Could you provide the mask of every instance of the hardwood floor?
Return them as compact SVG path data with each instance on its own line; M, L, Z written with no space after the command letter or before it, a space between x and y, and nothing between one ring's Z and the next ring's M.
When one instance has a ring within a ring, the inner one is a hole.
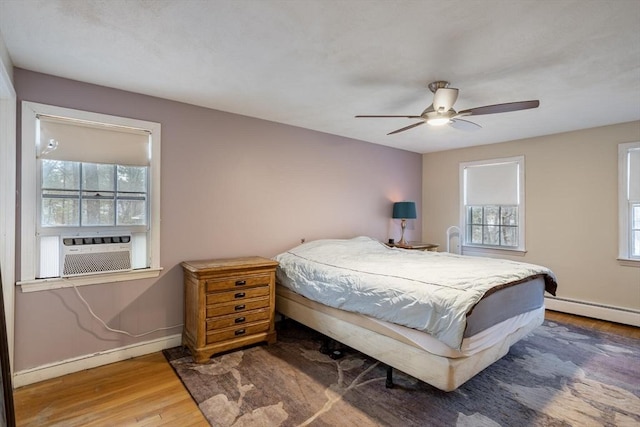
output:
M547 310L545 316L546 320L568 323L577 326L593 329L604 332L616 334L636 339L640 339L640 328L632 326L609 322L586 317L579 316L563 313Z
M68 375L19 388L14 393L14 398L17 426L63 426L67 427L82 426L205 426L209 425L197 406L161 352L148 355Z
M133 359L45 381L17 389L14 393L17 426L50 426L55 425L68 427L83 426L177 426L184 427L209 425L177 376L162 354L159 352ZM640 328L591 319L547 310L546 319L640 339Z

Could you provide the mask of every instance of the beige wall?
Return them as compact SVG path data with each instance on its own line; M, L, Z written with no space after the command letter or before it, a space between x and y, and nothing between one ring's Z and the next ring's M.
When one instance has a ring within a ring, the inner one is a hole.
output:
M618 143L640 141L640 121L472 148L432 153L423 155L423 240L446 246L446 229L451 225L459 225L459 162L525 155L526 256L510 257L515 260L548 266L557 274L559 282L558 297L598 304L640 310L640 267L623 266L617 261L618 247L618 226L617 189L618 182L617 151Z

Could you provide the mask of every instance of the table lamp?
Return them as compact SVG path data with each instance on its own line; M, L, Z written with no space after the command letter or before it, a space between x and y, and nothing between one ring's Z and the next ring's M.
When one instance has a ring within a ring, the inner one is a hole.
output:
M401 226L402 232L400 242L399 240L398 245L405 246L409 243L404 239L404 234L406 226L406 219L417 219L415 202L397 202L393 204L393 211L392 218L397 219L401 219Z

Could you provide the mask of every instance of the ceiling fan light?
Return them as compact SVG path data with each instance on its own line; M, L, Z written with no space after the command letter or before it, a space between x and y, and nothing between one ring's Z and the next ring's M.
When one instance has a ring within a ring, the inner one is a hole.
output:
M438 117L434 118L431 118L427 120L427 124L431 125L432 126L441 126L449 123L451 120L447 117Z

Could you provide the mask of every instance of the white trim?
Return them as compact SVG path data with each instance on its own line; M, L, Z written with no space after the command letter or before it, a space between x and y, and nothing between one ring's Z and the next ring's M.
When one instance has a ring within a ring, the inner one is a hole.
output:
M629 201L627 193L628 184L628 174L627 153L632 149L640 149L640 142L631 142L618 144L618 215L619 221L618 256L618 260L636 261L640 261L638 258L631 258L630 251L630 241L631 237L629 233L630 227L630 223Z
M640 269L640 260L634 259L624 259L618 258L618 264L622 266L633 267L639 267Z
M157 269L147 269L119 272L72 277L43 279L38 279L27 281L22 281L16 283L20 285L23 293L79 286L91 285L116 282L129 281L133 280L158 277L163 269L158 267Z
M471 256L485 256L489 255L506 256L525 256L528 251L525 251L514 249L495 247L483 247L462 245L462 249L461 254Z
M0 56L0 242L0 260L2 279L2 289L3 293L10 372L13 372L14 350L15 318L14 314L15 282L15 262L16 190L16 95L9 72L11 65L4 62ZM4 47L1 35L0 36L0 50Z
M77 357L41 366L28 369L15 373L13 383L15 388L76 372L101 366L164 350L170 348L181 345L181 334L176 334L170 336L101 352Z
M151 146L151 156L152 160L151 165L150 196L152 198L150 209L150 238L151 240L149 249L150 265L151 269L160 269L160 253L161 205L160 201L161 197L161 127L159 123L146 122L150 124L149 129L153 138Z
M150 265L151 270L160 270L160 206L161 124L147 121L77 110L31 102L22 101L22 183L21 206L22 210L21 245L21 283L25 284L35 281L38 262L38 255L36 238L37 230L37 167L36 162L37 118L39 114L64 117L92 122L108 124L146 130L150 132L152 140L151 149L151 166L150 193L151 205L149 209L150 245L149 249ZM103 279L101 283L108 283L116 280L117 275L108 274L94 276Z
M35 106L28 102L22 102L22 117L21 134L22 144L21 193L21 258L20 277L24 280L33 280L36 276L37 257L36 235L36 206L37 202L35 197L37 185L36 175L36 113ZM25 159L34 159L29 162Z
M586 302L582 301L545 296L545 305L547 309L567 313L598 319L640 327L640 311L624 308Z

